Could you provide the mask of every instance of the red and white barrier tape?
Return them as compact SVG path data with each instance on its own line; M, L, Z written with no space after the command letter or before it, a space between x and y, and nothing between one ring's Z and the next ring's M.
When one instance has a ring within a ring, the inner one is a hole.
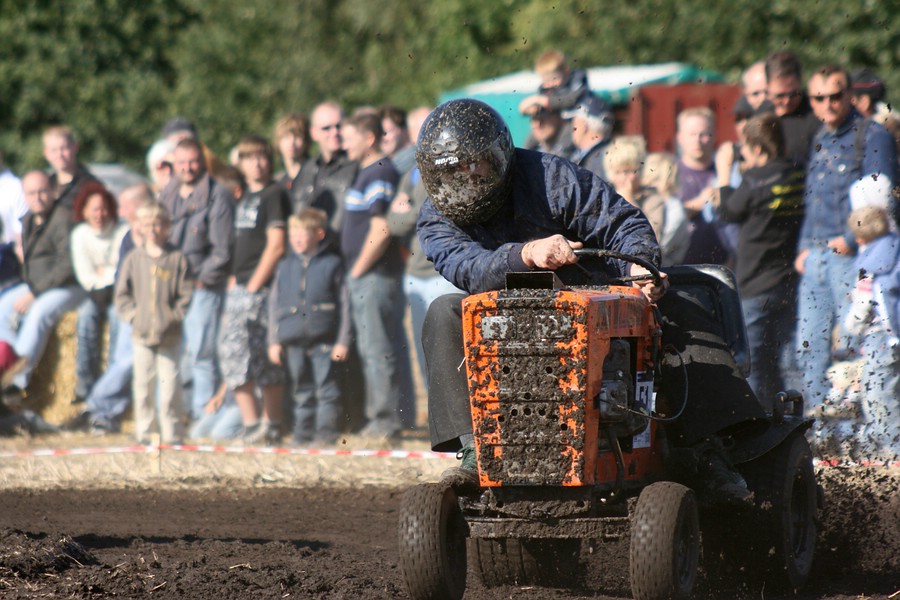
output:
M426 451L352 449L316 449L277 447L266 447L207 445L178 445L163 444L159 445L140 445L61 449L41 449L18 451L0 451L0 458L101 455L106 454L151 453L161 450L173 451L242 454L266 454L289 455L372 457L415 459L424 459L429 460L455 458L455 454Z

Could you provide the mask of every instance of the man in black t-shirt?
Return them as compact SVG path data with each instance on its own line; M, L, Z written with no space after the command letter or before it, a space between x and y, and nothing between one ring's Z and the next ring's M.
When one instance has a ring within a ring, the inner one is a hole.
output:
M267 310L269 286L278 262L285 251L285 223L290 212L289 199L285 190L271 179L273 151L268 141L259 136L247 136L238 145L238 167L246 180L246 191L235 206L231 269L220 329L218 351L223 378L228 389L233 391L241 411L244 428L244 442L251 443L261 441L274 445L280 438L284 375L283 370L269 361L267 353ZM255 391L257 386L261 389L263 402L262 421L257 410Z

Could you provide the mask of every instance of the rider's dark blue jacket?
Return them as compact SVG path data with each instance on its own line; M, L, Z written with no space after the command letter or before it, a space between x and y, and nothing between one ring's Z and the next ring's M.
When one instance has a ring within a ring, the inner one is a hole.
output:
M458 287L470 293L505 288L505 274L529 270L521 259L522 246L529 241L559 234L570 240L583 242L585 247L606 249L634 255L658 265L660 258L659 246L649 223L641 211L618 195L611 185L590 172L556 156L516 148L512 169L512 187L510 199L490 221L461 228L434 208L429 199L422 205L417 225L418 235L427 256L444 277ZM599 262L582 261L579 265L572 265L556 270L562 281L569 284L600 283L605 276L626 275L627 264L619 261ZM586 277L585 268L592 270L592 277Z

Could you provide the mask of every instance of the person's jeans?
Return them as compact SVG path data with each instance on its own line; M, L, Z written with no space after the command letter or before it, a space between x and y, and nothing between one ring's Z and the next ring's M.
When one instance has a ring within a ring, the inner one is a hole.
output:
M805 272L801 277L798 296L797 328L796 339L797 363L803 374L803 392L807 408L819 407L826 398L830 386L827 376L827 370L831 362L832 342L832 332L849 308L849 295L855 283L854 257L837 255L829 248L817 248L810 251L805 263Z
M781 286L760 295L742 298L742 306L746 329L751 360L751 373L748 380L758 399L770 411L777 393L785 390L784 367L790 363L790 355L793 351L791 330L793 326L796 307L795 290L787 286Z
M421 374L427 390L428 383L422 339L422 328L428 308L435 299L446 294L462 292L458 288L438 274L431 277L420 277L409 275L405 277L405 289L410 311L416 353Z
M293 430L293 442L302 443L317 440L332 443L337 439L339 432L338 426L341 412L340 390L337 379L337 369L331 358L332 346L320 344L309 348L296 344L285 344L287 366L293 398L294 425Z
M52 330L65 313L77 307L87 296L85 291L79 286L49 289L37 296L26 313L22 316L13 309L15 302L29 292L27 284L21 283L0 296L0 339L12 345L18 355L27 359L26 366L13 378L12 383L23 389L27 388L33 370L41 358Z
M119 319L116 314L117 330L115 345L110 345L109 363L106 370L97 380L86 399L86 410L90 415L91 423L110 431L119 431L120 419L131 403L131 391L133 364L132 328L130 324Z
M405 308L401 279L370 272L361 277L348 279L352 315L358 351L362 362L366 383L366 415L368 423L364 430L367 434L380 435L393 435L403 427L415 427L415 400L413 395L408 343L402 321Z
M218 369L216 348L220 314L223 302L224 292L216 289L199 288L194 290L183 324L183 341L185 348L185 370L192 383L191 399L186 403L186 410L194 420L203 416L204 406L217 391L218 383Z
M82 399L86 398L100 375L101 355L101 336L103 319L107 319L109 334L109 346L110 352L115 347L116 341L118 318L115 310L112 304L105 307L98 305L92 298L88 297L81 304L78 309L76 332L77 338L75 396ZM111 352L108 360L113 361Z
M235 439L243 432L243 425L240 408L235 401L233 392L228 390L222 405L213 413L204 412L201 418L195 421L190 431L190 437L194 439L210 439L216 441Z

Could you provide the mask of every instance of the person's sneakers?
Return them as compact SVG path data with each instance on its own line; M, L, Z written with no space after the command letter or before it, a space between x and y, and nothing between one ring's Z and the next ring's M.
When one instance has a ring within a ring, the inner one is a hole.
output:
M262 422L258 422L251 425L245 425L239 437L239 441L241 445L254 445L260 442L263 438L265 431Z
M469 442L458 451L457 458L460 462L457 466L451 467L445 470L441 476L441 482L449 485L459 491L470 491L477 490L480 486L479 478L477 468L477 461L476 450L474 442Z
M275 423L264 423L265 432L264 430L263 440L266 446L277 447L282 443L282 436L279 425Z
M714 504L748 507L752 506L753 494L749 489L745 480L727 461L718 450L707 450L699 457L698 470L703 494L708 501Z
M249 426L245 426L244 430L241 436L241 442L247 446L252 446L262 444L269 446L277 446L281 441L281 435L280 428L278 424L263 421Z

